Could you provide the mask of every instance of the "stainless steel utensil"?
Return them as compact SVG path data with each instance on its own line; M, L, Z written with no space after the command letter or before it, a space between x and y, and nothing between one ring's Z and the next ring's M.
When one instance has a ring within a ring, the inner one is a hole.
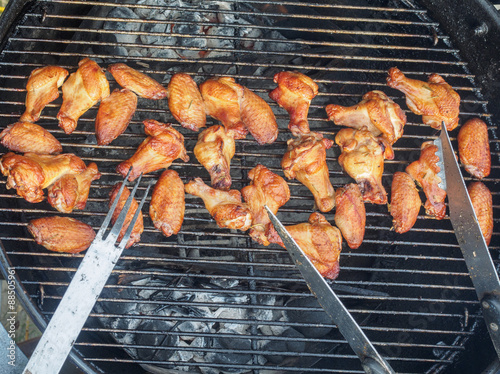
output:
M500 283L498 275L480 227L454 152L444 122L441 127L441 133L434 143L438 148L437 154L441 161L439 165L441 170L438 174L442 181L440 185L447 193L450 218L457 240L462 252L471 278L483 311L483 316L496 351L500 358Z
M391 367L381 355L380 355L349 312L338 297L285 228L267 206L265 206L271 221L274 227L284 243L285 247L303 276L310 290L317 298L319 303L338 328L351 347L360 359L364 369L368 374L389 373L395 373Z
M151 183L149 184L121 242L116 243L119 234L125 221L126 215L129 209L142 177L141 174L110 232L103 238L127 181L132 167L128 173L101 227L83 259L31 357L22 374L57 374L63 365L82 328L122 252L128 240L149 191Z

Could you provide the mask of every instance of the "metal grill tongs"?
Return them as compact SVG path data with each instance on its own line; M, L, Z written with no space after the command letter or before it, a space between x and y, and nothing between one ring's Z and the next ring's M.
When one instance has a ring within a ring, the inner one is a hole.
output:
M304 278L309 289L316 297L319 303L326 313L332 320L360 360L363 368L367 374L395 374L395 372L386 360L381 356L350 313L335 293L279 220L267 206L264 206L275 229L285 245L285 247Z
M118 236L124 224L126 216L138 187L142 178L142 174L138 179L115 223L105 238L105 234L124 188L127 183L132 168L131 167L101 227L83 259L29 361L22 374L58 374L102 290L130 237L133 228L138 218L151 186L149 183L137 209L121 241L117 243Z

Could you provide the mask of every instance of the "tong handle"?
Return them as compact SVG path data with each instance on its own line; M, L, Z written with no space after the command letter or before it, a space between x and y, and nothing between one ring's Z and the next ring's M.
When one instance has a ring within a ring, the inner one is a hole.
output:
M500 358L500 295L493 293L486 293L481 300L481 305L485 322L495 349Z

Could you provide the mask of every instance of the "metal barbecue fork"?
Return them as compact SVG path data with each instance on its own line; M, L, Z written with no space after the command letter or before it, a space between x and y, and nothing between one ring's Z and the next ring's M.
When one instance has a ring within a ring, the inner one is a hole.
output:
M63 365L93 307L130 237L133 228L138 218L152 183L147 186L146 191L120 243L116 242L137 189L142 178L142 174L138 179L115 223L104 240L103 238L127 181L132 168L131 167L101 227L83 259L29 361L22 374L57 374Z

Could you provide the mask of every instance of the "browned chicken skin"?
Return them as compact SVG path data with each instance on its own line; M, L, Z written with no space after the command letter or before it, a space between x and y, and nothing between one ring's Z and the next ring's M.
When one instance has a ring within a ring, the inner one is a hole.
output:
M168 237L179 232L183 223L185 207L185 196L184 185L177 172L173 170L165 170L162 174L157 182L153 191L149 211L149 213L155 227Z
M136 70L123 63L119 63L108 66L107 70L110 72L118 84L122 87L128 89L143 98L157 100L167 97L167 89L155 80L147 75Z
M138 218L132 230L129 240L128 240L125 248L128 248L140 241L141 234L144 230L143 219L142 212L138 214ZM123 226L116 241L120 242L132 220L139 206L139 205L134 197L130 207L127 212ZM115 223L128 198L130 195L129 189L125 186L122 193L119 198L117 207L113 213L111 220L113 225ZM118 193L122 183L118 182L113 188L110 193L109 208L111 206Z
M48 187L65 174L70 173L79 173L85 170L86 166L82 160L73 154L63 154L54 156L50 155L39 155L32 153L27 153L24 155L19 155L9 152L0 159L0 170L4 176L7 176L7 189L16 188L17 194L29 202L36 203L42 201L44 197L43 189Z
M375 137L366 129L361 130L357 130L349 128L343 128L337 134L335 140L340 147L342 152L338 158L338 162L342 167L358 184L363 195L364 201L376 204L387 204L387 194L382 182L382 176L384 168L384 159L393 159L394 155L391 147L383 138Z
M206 119L205 106L198 86L190 75L182 73L177 73L172 76L167 88L168 94L168 100L169 110L177 121L185 128L196 131L206 126Z
M391 216L393 217L393 227L396 232L401 234L409 231L414 225L417 219L422 203L417 189L415 183L410 175L404 172L394 172L391 188L391 200L389 208Z
M311 78L301 73L294 71L284 71L274 75L274 82L278 84L278 87L269 93L270 98L289 113L290 119L288 127L294 136L301 134L307 134L310 132L308 120L307 119L310 103L314 97L318 94L318 86Z
M25 102L26 109L20 119L21 122L36 122L40 117L40 115L45 106L59 97L59 89L68 75L69 74L67 70L58 66L46 66L44 67L35 69L31 73L26 86L27 94Z
M344 187L337 189L335 195L336 203L336 207L334 220L336 225L340 230L349 247L352 249L358 248L362 243L364 237L366 221L366 212L361 192L357 184L351 183Z
M143 123L145 127L145 132L148 136L139 146L136 152L130 159L119 164L116 171L126 177L130 167L134 167L129 177L130 182L134 180L142 173L149 173L164 168L168 168L175 159L179 158L186 162L189 160L184 144L184 139L183 135L169 125L153 120L145 120Z
M235 139L243 139L247 135L248 131L243 122L241 117L239 99L237 92L234 88L239 85L236 84L233 78L227 77L221 77L217 79L209 79L200 85L200 89L205 106L206 113L222 123L228 133L232 133Z
M288 148L281 162L285 177L291 180L295 178L307 187L313 194L317 208L323 212L327 212L333 209L335 205L335 192L329 178L329 173L326 161L326 151L334 144L332 140L324 138L321 134L315 132L311 132L307 135L302 135L295 139L288 139Z
M92 60L85 58L79 62L79 66L76 72L72 73L62 86L63 98L63 102L58 114L59 126L63 129L66 134L71 134L76 128L78 119L89 109L98 102L110 95L109 84L104 73L97 63Z
M101 176L95 163L90 163L84 171L78 174L70 173L64 175L53 183L48 189L47 202L61 213L70 213L75 209L84 209L88 198L90 187L92 182L100 178Z
M58 154L62 152L62 146L58 140L49 132L39 125L28 122L17 122L17 123L10 125L0 133L1 144L12 151L23 153L32 152L30 153L45 154Z
M199 197L203 199L206 208L215 220L218 226L222 228L237 229L242 231L246 231L251 227L252 217L248 206L241 201L241 194L238 190L222 191L212 188L207 185L200 178L196 178L185 185L185 192Z
M422 122L436 129L440 129L443 120L448 131L453 130L458 124L460 97L444 79L439 74L431 74L427 82L406 78L404 74L397 68L390 68L387 80L387 84L391 87L403 92L406 96L406 102L411 111L418 115L422 115Z
M286 229L323 277L331 279L337 278L339 271L339 257L342 247L342 236L340 230L330 224L322 214L315 212L310 215L308 223L302 223L291 226L285 226ZM271 237L272 242L284 246L279 236Z
M260 145L273 143L276 139L278 135L278 127L274 113L266 101L246 87L237 85L240 87L235 88L238 95L240 107L240 113L243 123L250 133Z
M137 96L131 91L127 89L115 89L111 94L111 95L101 101L96 117L95 126L96 136L98 145L106 145L110 143L125 131L136 110L137 104Z
M28 229L35 239L36 243L41 245L51 251L69 253L77 253L86 250L91 244L94 239L96 234L92 227L84 223L69 217L51 216L53 217L45 217L32 220L28 225Z
M441 182L441 178L437 174L440 170L437 164L439 158L436 154L438 147L431 141L422 143L421 152L419 160L413 162L406 168L406 172L421 186L427 198L424 207L427 215L435 217L437 219L444 219L446 212L446 206L444 202L446 197L446 191L440 188L437 184Z
M213 188L224 190L229 190L232 183L230 172L230 162L235 153L235 142L233 136L227 133L223 126L219 125L215 125L210 127L199 134L198 141L193 150L195 156L200 163L209 172L211 179L211 184Z
M276 214L279 208L285 204L290 198L290 191L288 185L284 179L278 175L272 172L264 166L260 164L248 172L251 183L240 191L252 214L252 226L249 232L250 237L257 242L266 246L270 244L267 235L277 235L271 232L275 230L263 205L267 205L272 212Z
M476 178L481 179L488 176L491 170L491 157L487 125L482 120L475 118L468 121L461 127L457 138L458 144L458 150L461 163L463 164L466 171Z
M478 222L487 245L490 243L493 232L493 206L492 195L489 189L481 182L476 181L469 184L467 188Z
M370 91L364 95L361 102L351 107L345 107L338 105L331 104L326 106L326 110L329 120L333 121L336 125L349 127L360 130L364 127L375 136L382 136L390 145L394 144L403 134L403 129L406 122L406 116L399 106L381 91Z

